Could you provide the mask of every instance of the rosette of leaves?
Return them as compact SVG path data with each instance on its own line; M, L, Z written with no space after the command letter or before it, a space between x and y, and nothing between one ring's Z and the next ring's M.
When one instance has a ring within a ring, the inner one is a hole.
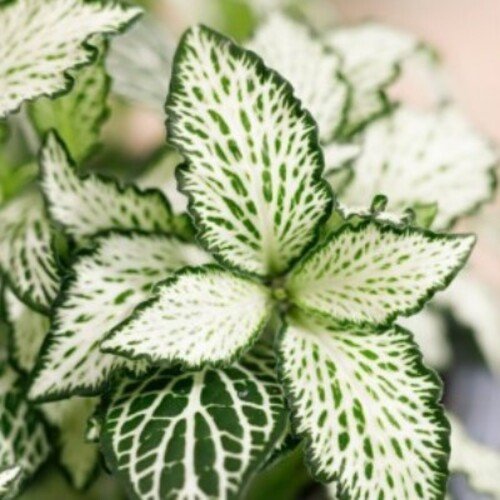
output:
M437 290L444 288L467 258L475 239L470 236L439 234L413 227L388 224L368 215L355 225L347 224L318 244L318 235L333 207L333 195L322 175L324 166L316 126L310 114L301 107L290 86L255 55L207 28L197 27L186 32L177 50L167 108L169 138L188 161L178 172L181 189L189 198L189 208L201 243L217 263L184 269L155 285L153 296L107 334L100 350L137 362L178 365L188 371L227 370L251 351L265 331L275 337L279 381L286 394L295 433L305 442L308 464L314 477L323 481L336 480L344 494L361 497L373 493L391 498L438 498L444 494L447 472L448 426L439 405L440 385L434 374L425 368L410 334L393 323L397 316L415 313ZM156 454L147 446L150 460L141 454L134 427L143 429L146 425L141 411L132 412L132 400L142 409L137 382L122 386L108 407L103 433L113 467L126 478L135 495L157 497L167 476L148 475ZM195 468L192 487L230 497L232 491L217 489L226 482L220 477L212 483ZM176 493L187 494L189 477L184 463L184 483L178 481ZM144 481L140 483L140 459L144 460ZM213 471L218 446L206 471Z
M434 233L411 226L406 220L372 211L359 211L330 232L334 196L324 179L323 147L362 128L359 110L349 132L340 133L348 92L337 74L338 60L320 58L330 50L316 49L317 40L306 30L297 30L298 62L316 61L324 80L331 110L303 97L311 82L295 82L285 69L277 68L292 82L294 89L254 55L206 28L194 28L185 35L177 52L167 110L170 139L187 161L177 174L202 247L189 240L161 191L125 186L98 175L80 176L72 159L80 163L94 147L106 96L107 78L91 78L76 79L74 93L40 105L30 116L44 140L40 156L41 184L47 215L36 188L31 202L19 200L19 214L7 220L32 221L20 208L36 216L32 232L13 229L7 234L24 235L18 246L26 255L19 266L4 265L10 272L11 357L18 369L31 372L31 398L37 401L51 427L60 427L60 460L78 487L86 483L95 465L95 446L83 457L81 421L93 410L93 397L105 393L88 436L100 442L109 468L122 480L132 498L239 498L250 478L286 449L289 413L295 435L306 444L308 466L316 479L335 482L337 494L356 498L374 494L390 498L442 498L447 475L448 425L439 405L440 382L422 363L410 333L394 324L395 318L416 312L436 291L444 288L463 264L473 244L473 237ZM59 255L52 239L55 225L78 250L60 285L60 271L51 280L35 279L35 284L53 283L50 295L31 283L40 270L60 269ZM71 96L78 100L94 96L98 103L78 123L89 131L81 137L67 111L88 108L72 105ZM17 486L21 466L12 458L0 470L1 487ZM379 83L365 84L358 94L379 97ZM49 235L35 252L40 219ZM31 345L23 345L27 330L38 328ZM14 258L16 237L5 243ZM313 116L302 108L294 93L300 97ZM27 263L35 273L19 273ZM45 314L51 308L48 336ZM44 265L49 255L55 267Z

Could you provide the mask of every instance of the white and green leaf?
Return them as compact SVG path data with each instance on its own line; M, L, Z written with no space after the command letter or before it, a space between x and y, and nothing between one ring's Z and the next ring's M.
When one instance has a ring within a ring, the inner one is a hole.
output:
M342 329L324 320L318 320L296 313L290 316L279 341L279 368L291 410L295 431L305 440L308 462L315 477L323 481L335 481L343 498L428 499L442 499L446 489L449 429L443 410L438 403L441 393L441 385L435 374L422 364L420 355L410 333L396 326L384 331L367 329Z
M7 466L0 469L0 498L4 499L4 500L13 498L18 495L19 491L19 487L22 480L22 468L16 464L11 466Z
M80 240L100 232L113 229L132 230L139 230L151 232L170 232L172 228L172 213L168 202L162 193L156 190L139 191L133 184L122 188L116 181L93 174L83 177L78 174L63 144L53 132L47 136L41 152L40 162L42 173L42 187L51 217L63 226L68 233Z
M341 70L344 76L350 84L352 92L343 130L343 136L350 136L369 122L387 111L391 106L386 93L387 89L397 76L403 61L417 50L419 43L413 36L376 23L365 23L358 26L335 28L326 37L326 43L342 57L343 64Z
M136 371L144 368L146 363L133 363L116 356L102 353L99 349L99 344L106 334L127 318L140 303L150 298L150 290L152 286L186 265L198 265L207 261L206 254L194 246L166 236L135 233L126 234L112 233L96 239L94 250L79 257L73 266L71 275L64 283L53 314L51 329L43 347L30 392L31 397L38 400L60 399L73 395L93 395L99 393L113 373L124 368Z
M102 350L134 359L145 359L153 363L159 362L180 363L190 367L227 365L253 344L262 332L271 316L273 302L269 288L262 284L235 274L215 265L182 270L172 278L158 285L151 300L141 305L127 321L110 334L101 345Z
M143 500L182 499L237 499L241 497L249 479L270 456L287 424L287 414L280 385L276 378L272 349L258 345L237 363L225 369L205 368L199 371L186 372L177 368L156 370L147 377L139 380L123 380L112 392L104 418L102 441L105 456L114 473L124 482L131 498Z
M290 300L302 309L329 317L334 321L358 324L388 325L397 315L409 315L417 312L434 293L445 288L467 260L476 239L471 235L455 235L437 234L411 227L399 227L368 220L354 227L346 225L328 237L324 243L304 258L288 277L287 286Z
M144 16L126 33L118 39L112 42L106 62L106 66L112 78L112 88L114 93L130 101L144 105L162 114L164 105L168 90L174 51L174 44L166 32L165 28L150 16Z
M430 112L419 111L408 108L399 108L396 112L368 127L361 138L362 152L353 162L354 179L342 193L342 202L351 206L366 206L376 194L386 195L389 201L388 210L399 212L418 205L437 203L438 210L433 227L441 229L450 225L460 216L470 212L492 197L495 183L494 169L500 160L492 145L483 137L454 109L448 108Z
M296 96L310 112L317 123L321 141L328 141L332 139L342 123L348 102L348 86L339 73L341 62L339 55L324 45L320 38L314 35L304 23L298 22L279 12L274 12L259 28L247 47L262 57L266 65L275 70L292 84Z
M500 498L500 484L498 480L500 473L500 450L496 450L489 447L476 441L469 436L463 426L454 415L448 413L447 416L451 425L451 443L450 470L454 473L464 474L472 488L477 491L489 495L493 498Z
M49 425L55 429L57 438L56 445L58 452L58 461L70 480L72 485L77 489L84 489L89 483L99 464L99 450L97 445L85 441L85 433L88 419L94 412L97 400L93 398L71 398L66 400L41 404L39 408Z
M201 242L222 261L238 268L261 275L282 274L316 238L316 230L327 214L331 205L331 193L322 178L323 160L313 119L294 96L292 88L275 73L267 68L255 54L237 46L223 36L203 27L195 27L186 32L177 50L167 107L169 140L180 149L189 164L179 170L181 190L190 197L189 209L194 216Z
M41 137L52 129L56 130L59 135L66 145L72 157L78 162L84 161L95 149L99 144L101 128L109 112L106 102L109 90L109 80L104 68L104 58L105 48L101 48L100 56L95 62L76 73L74 85L71 91L67 94L54 99L48 98L41 98L34 102L30 108L31 118Z
M56 260L52 247L52 236L50 223L46 215L42 197L34 190L28 190L0 208L0 268L7 278L9 284L20 299L38 311L47 312L57 293L59 276Z
M6 365L1 368L0 377L0 470L4 471L16 467L20 469L12 480L18 485L31 477L48 458L50 451L50 447L44 426L38 414L26 400L21 381L13 370ZM11 474L7 474L10 478L15 471L11 470Z
M111 35L126 28L141 12L139 8L123 6L117 3L91 2L80 0L16 0L0 4L0 24L2 28L0 35L0 118L18 109L22 102L45 95L50 96L69 90L72 83L68 71L89 63L95 58L95 48L87 42L94 35Z
M26 374L31 372L36 362L41 347L49 329L49 321L48 317L35 311L19 300L13 292L7 288L4 292L4 298L7 318L10 329L10 337L9 341L10 359L15 368Z

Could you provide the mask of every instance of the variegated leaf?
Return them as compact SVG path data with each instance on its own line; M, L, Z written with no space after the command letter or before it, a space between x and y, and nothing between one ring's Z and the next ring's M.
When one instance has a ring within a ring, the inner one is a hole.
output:
M340 77L339 70L341 62L338 54L325 46L321 40L313 35L305 24L296 21L276 11L258 29L248 47L262 57L266 64L275 70L292 84L296 96L310 112L318 124L319 134L322 141L328 141L332 139L343 121L348 99L348 90L347 83Z
M122 6L116 3L91 2L80 0L15 0L0 4L0 24L2 28L0 35L0 118L17 109L23 101L32 99L45 95L51 96L69 89L72 82L68 74L68 70L90 63L95 56L95 49L87 43L90 37L97 34L112 34L125 28L141 12L138 8Z
M38 311L47 311L50 307L58 289L58 271L52 245L52 235L49 221L46 216L42 198L35 190L25 192L11 201L0 209L0 268L5 275L11 287L20 298Z
M49 329L49 318L31 309L18 299L12 291L7 288L4 293L4 298L6 309L6 313L10 329L10 335L9 346L11 363L20 371L26 373L30 373L34 366L38 356L40 349Z
M15 480L18 484L30 478L46 460L50 452L50 447L44 426L38 414L26 400L20 379L12 369L5 365L1 368L0 381L0 470L8 469L12 467L17 467L21 469L15 476Z
M409 315L418 311L435 292L446 287L466 261L475 242L475 237L471 235L453 235L437 234L411 227L399 227L368 220L354 227L347 224L327 238L326 242L309 254L291 273L286 284L291 301L303 309L329 317L336 321L344 323L383 325L391 322L397 315Z
M273 304L269 288L262 284L234 274L218 266L209 265L180 271L177 275L156 287L153 298L139 307L129 319L114 331L100 346L105 351L136 359L145 359L153 363L157 362L182 363L190 367L227 365L255 342L270 318Z
M366 206L376 194L386 195L389 201L388 210L396 212L419 205L437 203L438 210L433 227L440 229L447 227L459 216L468 213L491 197L494 189L494 168L498 163L498 156L492 146L454 109L446 108L438 111L426 112L401 108L390 116L371 125L362 136L362 152L353 162L354 179L342 193L342 202L351 206Z
M19 491L19 487L22 480L22 468L16 464L11 466L7 466L0 469L0 498L5 500L13 498L17 495Z
M135 370L143 369L145 364L130 363L122 358L102 353L99 349L100 342L107 333L128 317L137 305L149 298L151 287L185 265L195 265L206 261L205 254L192 245L182 243L168 236L144 235L139 233L123 234L112 233L96 239L96 248L88 254L81 255L74 265L71 276L65 281L53 315L51 330L43 347L30 392L31 397L38 400L60 399L72 395L98 394L112 373L125 367Z
M97 445L85 441L85 435L87 420L94 412L97 400L92 398L79 398L75 397L61 401L45 403L39 407L48 423L55 429L57 437L58 460L60 465L64 469L72 484L77 489L83 489L88 485L97 468L99 461L99 451Z
M112 42L106 64L108 70L112 78L112 88L114 93L128 100L145 105L159 113L163 113L163 108L167 94L175 45L167 34L165 28L150 16L144 16L126 33L118 39Z
M458 473L465 474L471 487L476 491L487 494L496 499L500 497L500 485L499 481L500 471L500 450L495 450L472 439L466 432L463 426L454 415L449 413L447 415L451 425L451 441L450 470L454 473Z
M93 174L83 177L78 175L64 146L54 133L49 133L41 151L42 186L51 217L65 228L74 238L81 239L106 230L115 229L170 232L172 228L172 214L168 202L161 192L156 190L140 191L134 186L120 187L116 181Z
M313 120L294 97L290 86L275 73L265 67L253 53L240 48L224 37L204 27L195 27L186 32L177 51L167 106L169 139L182 151L189 163L179 171L181 188L190 198L190 211L194 215L202 242L224 262L259 275L280 275L299 257L315 238L316 229L328 212L331 204L331 194L326 184L320 177L323 167L323 161Z
M194 499L202 500L216 498L222 500L241 498L249 478L269 456L286 426L287 418L282 392L276 377L272 350L258 345L254 350L233 366L218 370L205 368L200 371L188 372L177 369L159 369L143 380L124 380L113 390L104 419L102 442L106 458L112 469L127 486L131 498L139 500Z
M395 500L442 499L446 488L449 427L438 401L441 393L441 386L435 374L424 367L419 353L410 333L396 326L386 330L342 329L322 320L315 320L300 313L289 317L279 342L279 367L291 410L296 432L306 440L307 459L316 478L325 481L336 480L343 498L381 498Z
M342 135L347 136L351 135L376 117L387 111L390 106L388 98L385 91L397 76L402 62L418 49L418 42L413 36L376 23L367 23L356 26L336 28L326 37L326 41L331 48L339 53L343 61L342 72L351 86L352 92Z
M69 93L55 99L42 98L33 103L30 109L31 116L35 126L42 137L51 129L55 129L68 148L72 157L78 162L84 161L99 145L99 139L101 128L109 112L106 101L108 96L109 86L109 80L104 68L104 57L105 49L102 47L100 58L94 63L76 73L74 86Z

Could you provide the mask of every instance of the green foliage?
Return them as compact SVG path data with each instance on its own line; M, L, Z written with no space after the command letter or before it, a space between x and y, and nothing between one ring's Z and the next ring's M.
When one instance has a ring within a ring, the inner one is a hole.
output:
M426 114L404 108L394 111L386 90L418 43L414 38L372 23L318 34L300 22L275 13L254 30L257 18L248 2L218 0L224 30L242 41L255 31L245 48L207 27L193 26L181 38L171 67L154 69L170 57L151 57L139 86L145 100L157 107L167 86L162 75L173 74L166 103L168 148L137 181L124 185L118 179L78 172L100 143L110 89L104 36L126 28L139 10L117 4L74 0L18 0L0 6L0 19L7 28L0 35L0 54L10 43L15 50L0 62L0 83L10 90L0 97L0 114L7 115L30 101L21 144L41 142L36 163L33 152L22 151L28 166L14 169L0 136L0 269L2 273L2 319L9 323L9 341L1 347L0 408L0 496L15 496L52 453L74 489L86 488L93 479L101 449L108 469L134 499L178 499L293 497L310 479L329 483L330 494L345 498L443 499L448 475L450 428L440 401L441 381L424 363L411 333L394 324L399 317L417 313L433 295L450 283L468 259L475 237L437 232L490 197L495 151L456 113L450 109ZM451 462L487 491L493 489L461 455ZM454 445L475 448L454 426ZM150 43L144 27L131 44ZM497 456L490 456L486 464L493 469Z

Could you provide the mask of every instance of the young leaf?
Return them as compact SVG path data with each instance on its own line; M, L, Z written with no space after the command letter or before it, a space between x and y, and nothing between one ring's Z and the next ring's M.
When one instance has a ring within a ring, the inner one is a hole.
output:
M147 15L142 18L126 33L118 39L112 42L106 62L107 69L112 78L112 88L114 93L124 98L147 106L160 114L164 105L168 90L174 50L174 45L163 26L155 21L152 17Z
M204 267L182 270L175 276L156 287L154 298L140 306L129 319L110 335L100 346L105 351L136 359L145 359L151 362L165 361L171 363L179 362L193 368L206 364L213 366L226 365L254 343L270 318L273 302L268 287L244 277L238 276L218 266L209 265Z
M425 112L401 108L390 116L371 125L362 136L362 153L353 161L354 179L342 193L342 202L351 206L366 206L376 194L385 194L389 201L388 209L397 212L422 204L438 203L438 210L433 227L441 229L453 223L456 218L469 212L491 197L494 189L494 168L498 162L498 156L491 145L473 129L469 123L455 110L448 108L437 111Z
M22 468L16 464L11 466L3 467L0 470L0 498L5 500L13 498L18 495L19 489L20 484L22 480Z
M500 452L492 449L480 443L473 440L466 432L464 428L454 415L448 413L447 415L451 425L451 444L450 467L451 471L455 473L462 473L466 475L469 483L474 490L487 494L494 498L500 497L500 484L498 480L500 473Z
M0 209L0 266L14 292L26 303L38 311L45 312L49 309L58 289L58 271L54 254L51 245L52 237L49 220L46 216L42 198L35 190L25 192L11 201Z
M398 327L385 330L342 329L297 313L290 317L279 341L279 367L291 410L296 432L306 440L307 458L314 476L323 481L335 480L346 498L442 499L446 489L449 427L438 401L441 393L441 386L435 374L423 366L419 352L410 333Z
M372 120L387 111L390 106L385 91L397 76L402 62L419 48L417 40L412 36L375 23L368 23L352 27L336 28L327 36L326 41L331 48L339 53L343 60L342 72L350 84L352 92L343 131L344 136L351 135Z
M446 287L466 261L475 242L475 237L470 235L453 235L437 234L411 227L401 228L368 220L355 227L347 225L331 235L324 244L309 254L290 274L287 285L291 301L303 309L326 316L340 322L381 325L390 323L397 315L409 315L417 312L434 293Z
M324 45L322 41L311 33L307 26L292 19L276 11L258 29L254 37L249 44L249 48L261 56L266 64L275 70L292 84L295 94L302 102L305 108L309 110L318 124L320 140L325 141L332 139L342 122L346 108L348 96L348 88L346 82L341 78L339 71L341 63L339 55Z
M25 373L30 373L34 366L43 342L49 329L49 319L45 316L31 309L18 299L12 291L7 288L4 293L4 298L7 318L10 328L10 337L9 341L10 357L11 361L15 368Z
M179 173L181 189L190 197L189 209L194 216L202 243L223 261L241 269L261 275L273 275L283 273L315 239L318 225L323 221L331 205L331 193L321 177L323 161L314 122L293 95L293 89L274 72L265 67L256 55L237 46L224 37L204 27L195 27L186 32L176 53L171 89L167 100L168 134L172 143L178 147L189 162Z
M172 214L168 202L161 192L156 190L141 191L132 185L121 188L116 181L93 174L83 177L79 176L63 144L53 132L47 136L41 152L42 186L51 217L65 228L74 238L81 239L106 230L116 229L171 232L172 226Z
M20 381L14 371L6 365L1 368L0 379L0 469L8 469L12 467L17 467L21 469L15 476L15 482L20 483L32 476L45 461L49 455L50 449L44 426L39 416L26 401Z
M125 380L113 390L104 419L102 442L106 459L111 468L126 485L131 498L157 500L170 498L201 499L217 498L223 500L240 498L249 478L270 455L286 426L286 411L280 385L276 379L273 354L269 348L259 345L236 364L223 370L205 368L200 371L186 372L176 368L157 370L143 380Z
M57 432L58 461L68 476L72 485L77 489L84 489L89 483L96 470L99 460L99 451L96 445L85 442L85 432L88 418L93 414L97 401L92 398L71 398L66 400L42 404L39 408L48 422Z
M138 8L122 6L116 3L90 2L79 0L16 0L0 4L0 24L2 28L0 35L0 118L17 109L23 101L33 99L44 95L51 96L69 89L73 81L67 71L90 63L95 55L95 49L87 43L92 36L98 34L112 34L124 28L142 12Z
M144 363L131 363L119 357L101 353L98 345L105 335L128 317L137 305L149 298L151 287L185 265L196 265L207 261L205 254L192 245L185 244L166 236L135 233L125 234L112 233L97 238L95 249L81 255L73 265L72 274L64 283L53 314L51 330L43 347L30 392L31 397L38 400L60 399L72 395L91 395L99 393L113 372L124 367L139 370L145 367Z
M75 75L75 82L71 92L56 99L42 98L33 103L30 109L32 119L38 131L42 137L52 129L56 130L68 148L72 156L77 162L81 162L89 156L99 144L99 137L101 128L108 114L108 110L106 102L109 89L109 80L104 68L104 48L101 48L100 56L95 63L84 68Z

